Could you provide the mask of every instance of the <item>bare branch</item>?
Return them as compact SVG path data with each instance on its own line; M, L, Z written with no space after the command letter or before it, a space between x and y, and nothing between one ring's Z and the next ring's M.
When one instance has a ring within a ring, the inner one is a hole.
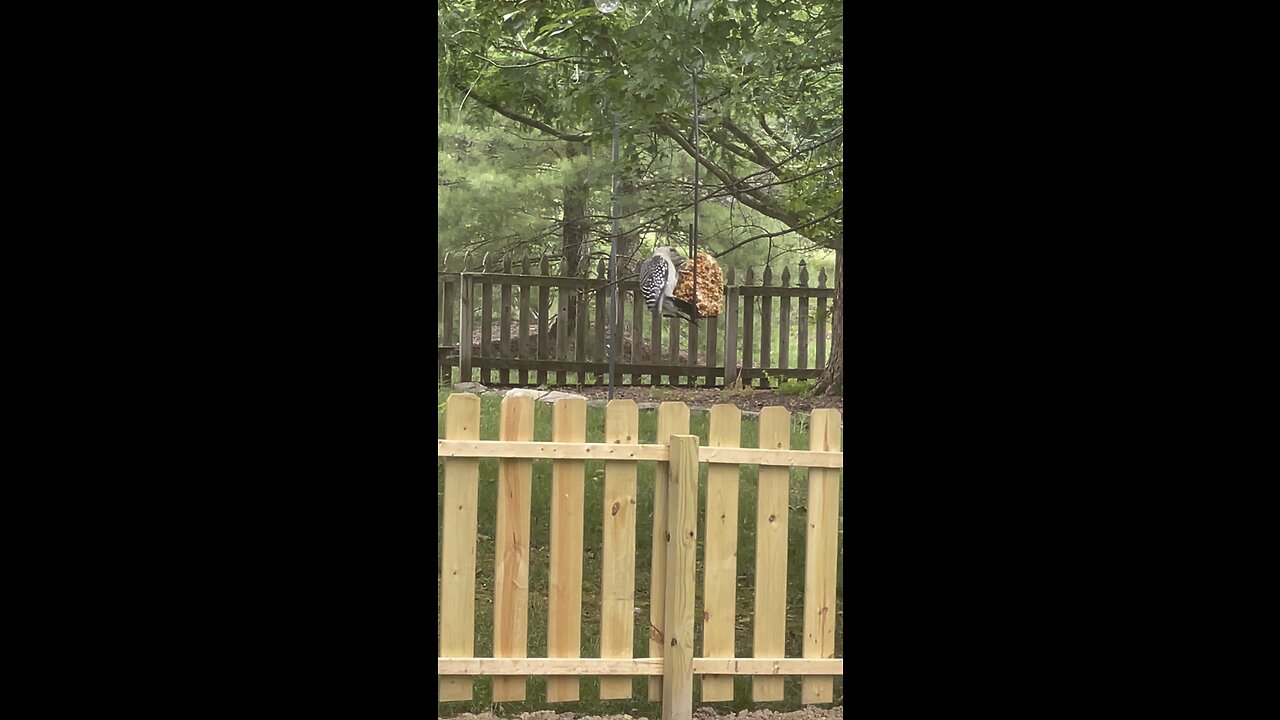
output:
M795 232L828 219L841 212L843 208L842 202L838 207L829 213L821 217L795 227L772 233L767 233L751 237L737 243L729 248L715 254L715 257L719 258L749 243L759 239L767 238L771 238Z
M775 206L768 200L754 192L746 189L740 180L735 180L724 170L707 158L689 143L669 122L661 121L658 126L666 135L676 141L684 151L718 177L724 184L743 204L765 215L781 221L790 226L796 226L800 221L795 215Z
M582 142L588 140L592 137L591 133L583 133L571 134L556 129L540 121L503 108L496 102L472 90L469 95L478 103L505 117L530 127L535 128L560 139L570 142ZM455 84L456 89L468 91L466 87L460 84Z

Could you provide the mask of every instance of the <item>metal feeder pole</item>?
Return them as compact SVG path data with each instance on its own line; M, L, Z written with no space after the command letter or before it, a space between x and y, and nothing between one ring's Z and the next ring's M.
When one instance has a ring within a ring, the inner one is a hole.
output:
M615 360L620 341L618 329L619 319L617 254L620 230L619 187L620 179L618 173L619 145L619 129L616 118L613 125L612 142L613 176L612 181L612 229L610 263L610 276L612 303L609 361L609 374L608 401L614 398L614 385L616 381Z

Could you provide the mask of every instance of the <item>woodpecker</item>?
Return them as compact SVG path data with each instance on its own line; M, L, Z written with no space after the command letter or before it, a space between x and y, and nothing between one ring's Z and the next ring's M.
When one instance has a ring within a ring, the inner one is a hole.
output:
M686 261L673 246L657 247L652 256L641 264L639 271L639 282L641 291L646 303L650 310L660 306L663 315L685 319L695 325L698 312L695 305L672 295L679 275L679 269Z

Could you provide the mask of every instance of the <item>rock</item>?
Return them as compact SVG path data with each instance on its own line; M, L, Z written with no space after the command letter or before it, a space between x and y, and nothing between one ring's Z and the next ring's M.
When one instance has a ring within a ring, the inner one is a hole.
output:
M659 408L660 403L654 402L638 402L636 407L640 410L655 410Z
M587 407L594 407L601 408L607 406L608 400L606 399L592 399L587 401Z
M540 402L553 403L557 400L567 398L575 398L586 399L581 395L560 391L540 391L535 389L523 388L510 389L506 393L507 396L523 397L531 397Z
M473 382L461 382L454 385L455 392L466 393L473 393L480 394L489 391L487 387L479 383Z

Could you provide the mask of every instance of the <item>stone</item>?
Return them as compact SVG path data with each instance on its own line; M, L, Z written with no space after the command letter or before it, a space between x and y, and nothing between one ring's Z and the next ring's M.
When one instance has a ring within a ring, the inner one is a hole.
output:
M557 400L567 398L576 398L585 399L585 396L561 391L540 391L535 389L523 388L516 388L507 391L506 396L525 397L531 397L540 402L553 403Z
M584 395L560 391L551 391L542 393L538 398L538 402L553 403L558 400L568 398L586 399Z
M456 392L467 393L473 393L480 394L489 391L487 387L479 383L473 382L461 382L454 385L454 389Z

